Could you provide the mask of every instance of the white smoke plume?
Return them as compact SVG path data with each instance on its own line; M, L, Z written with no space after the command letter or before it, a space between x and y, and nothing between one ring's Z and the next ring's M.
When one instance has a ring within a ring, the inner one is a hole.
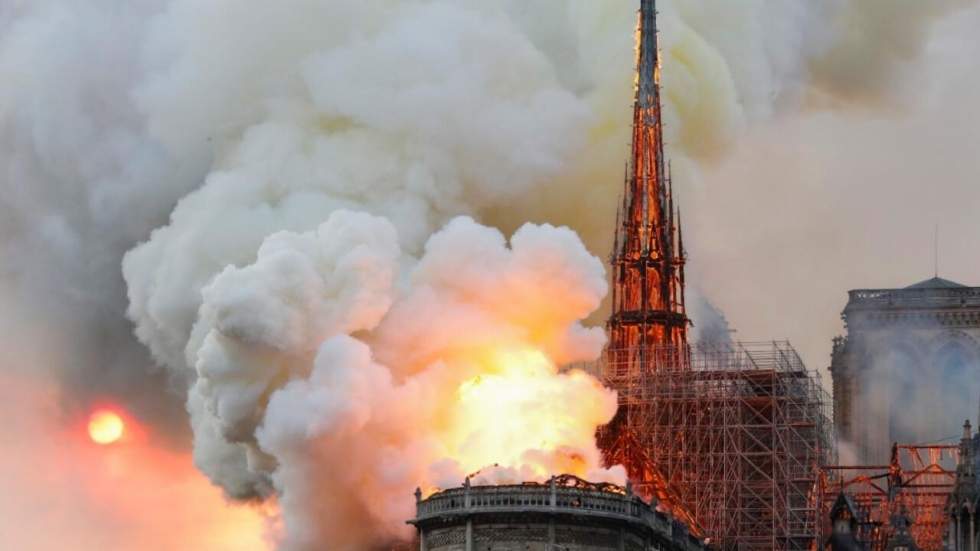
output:
M540 226L524 226L507 244L501 233L460 217L430 239L419 262L400 257L394 228L386 219L337 210L314 233L278 233L265 240L253 265L226 268L203 292L204 303L187 352L197 374L190 404L198 442L197 464L234 493L263 492L270 476L283 508L287 548L311 548L326 541L339 548L361 549L397 534L411 513L413 487L456 486L468 473L496 463L515 472L518 479L539 479L559 470L622 481L622 472L600 472L593 431L615 413L615 396L583 372L558 374L557 364L595 359L606 339L600 329L585 329L576 322L598 306L607 288L601 263L587 253L571 230ZM247 461L228 460L230 449L242 452ZM411 265L398 277L400 262Z
M532 454L500 461L517 470L566 458L587 468L596 461L585 434L606 417L609 396L582 375L557 375L555 366L597 353L600 334L577 323L597 308L604 291L601 267L566 230L527 225L507 243L500 233L456 216L469 215L511 233L529 220L571 226L595 254L607 251L628 135L635 2L422 0L249 2L170 0L86 3L51 0L0 4L0 82L0 134L0 255L6 326L25 310L66 358L51 364L70 405L109 395L179 435L174 406L187 400L198 465L231 496L257 499L278 493L286 518L285 546L301 548L323 543L356 548L374 527L385 534L406 516L404 490L417 484L459 483L461 474L484 466L488 450L462 451L510 434L462 435L445 421L468 401L452 402L450 390L487 373L470 391L506 385L508 360L482 357L490 347L518 355L533 394L513 397L516 409L590 407L568 432ZM661 4L669 141L679 190L692 210L709 194L698 180L699 166L720 159L749 127L811 107L871 106L900 99L934 20L965 2L763 1L715 2L677 0ZM358 500L368 488L404 501L379 511ZM125 310L156 363L166 369L170 388L130 332ZM710 225L699 218L689 225L697 244ZM363 523L366 532L338 533L342 521ZM339 501L333 488L359 489Z

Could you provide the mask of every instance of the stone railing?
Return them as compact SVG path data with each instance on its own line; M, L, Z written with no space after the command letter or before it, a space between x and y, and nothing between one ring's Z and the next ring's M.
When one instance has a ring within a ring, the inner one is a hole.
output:
M417 520L456 513L495 512L517 509L530 512L585 514L619 518L623 520L644 520L651 508L629 492L615 493L609 491L562 485L552 479L549 483L493 486L471 486L468 481L463 487L442 491L422 500L421 493L417 493Z
M566 515L607 519L626 523L658 534L663 538L674 542L675 548L696 551L706 550L705 543L694 537L680 524L665 513L658 511L633 494L631 487L589 483L568 474L551 479L545 484L529 483L515 485L473 486L468 478L462 487L438 492L424 499L420 490L416 490L416 517L411 523L417 525L433 520L519 512L523 514Z

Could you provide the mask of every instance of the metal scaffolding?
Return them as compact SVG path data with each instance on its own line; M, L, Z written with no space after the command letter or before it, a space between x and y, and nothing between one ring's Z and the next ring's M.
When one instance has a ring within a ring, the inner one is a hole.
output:
M819 487L820 519L820 535L822 539L829 537L831 528L829 514L838 495L842 492L850 496L860 510L857 539L867 544L869 551L884 551L893 532L892 519L895 514L905 515L910 522L909 531L919 548L925 551L941 551L944 547L944 534L948 524L945 508L956 483L956 466L959 460L960 450L958 445L905 445L895 444L892 449L891 460L888 465L823 466Z
M830 401L816 373L806 369L795 350L785 342L667 346L652 349L608 350L598 370L605 383L619 392L620 409L613 421L599 432L599 440L609 465L624 464L638 491L648 497L656 497L692 520L695 528L721 550L810 549L818 535L816 491L820 466L831 462Z

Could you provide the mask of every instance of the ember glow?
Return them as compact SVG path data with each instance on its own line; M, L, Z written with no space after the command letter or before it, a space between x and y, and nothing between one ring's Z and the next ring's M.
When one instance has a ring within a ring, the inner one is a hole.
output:
M107 445L112 444L118 441L123 437L125 430L125 425L121 417L113 411L105 409L101 409L94 412L90 417L88 425L88 433L93 442L102 445Z

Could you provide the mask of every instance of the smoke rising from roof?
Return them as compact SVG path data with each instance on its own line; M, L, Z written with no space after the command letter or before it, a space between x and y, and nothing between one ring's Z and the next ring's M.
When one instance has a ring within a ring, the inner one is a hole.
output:
M370 342L378 366L396 367L399 353L421 342L384 326L399 310L389 308L421 278L430 236L462 213L512 232L529 220L571 226L595 254L606 252L628 136L633 2L322 1L201 3L188 0L86 3L53 0L0 6L0 133L0 296L5 350L22 350L25 333L33 347L51 350L42 360L3 367L56 378L69 412L108 394L182 443L185 439L184 401L192 415L198 463L233 496L262 496L287 487L291 468L322 452L260 432L262 421L313 421L276 416L274 392L312 393L322 345L342 349L355 365L370 364L343 335L376 328L384 342ZM714 234L725 219L711 221L717 178L705 174L748 132L810 108L878 105L902 99L934 20L965 2L763 1L716 3L677 0L661 6L669 144L690 230L697 271L712 283L719 265L702 259L733 243ZM594 335L575 325L601 296L594 265L564 232L534 226L518 235L562 237L552 259L572 266L528 287L543 293L552 287L587 297L545 327L578 328L559 342L532 335L559 363L595 350ZM376 260L386 268L364 279L361 265L324 265L317 229L341 209L379 216ZM756 330L758 316L719 284L709 286L736 326L748 317ZM487 236L493 231L456 221L444 231ZM508 254L501 237L487 237L495 258L506 264ZM472 275L466 265L449 265L443 276ZM332 297L322 309L308 309L313 296ZM351 300L363 319L341 319ZM383 369L364 366L365 375L383 379ZM466 239L453 248L462 256L473 245ZM530 318L506 321L525 330ZM308 541L302 530L286 540Z
M450 487L473 471L494 464L513 471L515 480L542 478L559 469L601 479L622 480L622 471L601 471L593 430L613 417L616 397L586 373L558 374L556 365L596 358L606 338L600 329L586 329L576 322L598 306L607 288L600 261L587 253L571 230L527 225L506 242L500 233L459 217L429 239L418 262L401 256L394 227L386 219L340 209L312 234L277 233L264 242L253 265L227 268L204 289L202 309L187 350L198 376L191 390L190 409L195 428L197 465L236 497L264 497L274 485L284 514L286 547L306 549L327 542L339 548L361 549L402 533L411 514L413 488Z

